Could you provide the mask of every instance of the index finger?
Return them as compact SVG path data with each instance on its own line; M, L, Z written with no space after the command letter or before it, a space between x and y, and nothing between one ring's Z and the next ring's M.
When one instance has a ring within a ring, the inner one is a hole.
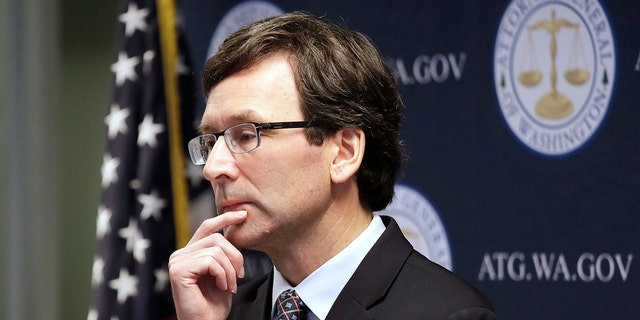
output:
M206 237L214 233L222 231L225 228L229 226L234 225L241 223L246 219L247 215L246 211L242 210L242 211L227 212L212 218L205 220L195 232L190 240L187 245L197 241Z

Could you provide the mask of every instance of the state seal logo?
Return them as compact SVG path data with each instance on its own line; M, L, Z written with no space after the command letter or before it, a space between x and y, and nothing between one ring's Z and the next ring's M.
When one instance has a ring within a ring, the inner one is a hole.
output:
M280 15L285 13L282 9L266 1L246 1L234 6L220 21L211 39L207 54L207 57L211 57L215 54L222 43L230 34L243 27L259 20L274 16Z
M605 11L598 1L556 0L523 2L514 0L507 7L502 17L496 38L494 53L494 83L500 108L506 122L515 136L530 149L544 156L561 156L575 152L591 138L600 126L606 116L615 82L615 45L610 23Z
M391 216L397 221L403 233L416 250L434 262L452 271L452 262L451 251L447 235L443 224L439 216L427 199L417 191L407 186L396 184L394 188L395 194L393 201L389 206L376 214Z

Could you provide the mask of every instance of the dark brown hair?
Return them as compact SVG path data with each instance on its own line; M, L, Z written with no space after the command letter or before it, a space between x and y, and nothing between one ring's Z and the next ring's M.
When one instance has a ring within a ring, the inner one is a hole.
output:
M377 49L367 37L360 33L345 29L324 19L304 13L295 12L260 21L242 28L231 35L224 41L216 54L208 60L204 68L202 83L205 94L226 77L255 64L270 55L284 52L290 54L291 64L302 104L302 111L307 121L311 121L312 127L306 129L307 139L313 144L320 145L325 137L331 136L341 128L350 127L361 128L365 134L366 144L363 162L357 174L360 202L366 208L375 211L384 209L392 200L395 180L404 156L402 143L399 137L402 103L393 74Z

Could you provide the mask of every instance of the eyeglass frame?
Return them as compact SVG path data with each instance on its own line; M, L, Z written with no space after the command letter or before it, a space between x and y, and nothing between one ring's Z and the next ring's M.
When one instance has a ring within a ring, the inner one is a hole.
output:
M235 154L242 154L250 152L258 148L261 144L261 131L282 129L305 128L311 127L311 121L289 121L287 122L269 122L265 123L251 122L244 122L233 125L220 132L202 134L195 137L188 142L188 148L191 160L195 165L203 165L206 163L209 153L212 150L213 146L207 151L207 157L203 156L205 146L203 143L203 138L212 136L215 138L213 145L218 141L220 136L224 136L224 139L231 152ZM249 124L255 128L257 142L255 147L239 152L233 150L233 145L229 133L232 129ZM199 159L194 158L197 155Z

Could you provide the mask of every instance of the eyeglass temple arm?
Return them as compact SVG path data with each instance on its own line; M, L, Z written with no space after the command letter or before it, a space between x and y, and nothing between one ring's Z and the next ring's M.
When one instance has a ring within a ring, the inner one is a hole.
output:
M275 122L259 124L256 126L264 130L274 129L293 128L302 128L306 127L311 123L308 121L296 121L292 122Z

